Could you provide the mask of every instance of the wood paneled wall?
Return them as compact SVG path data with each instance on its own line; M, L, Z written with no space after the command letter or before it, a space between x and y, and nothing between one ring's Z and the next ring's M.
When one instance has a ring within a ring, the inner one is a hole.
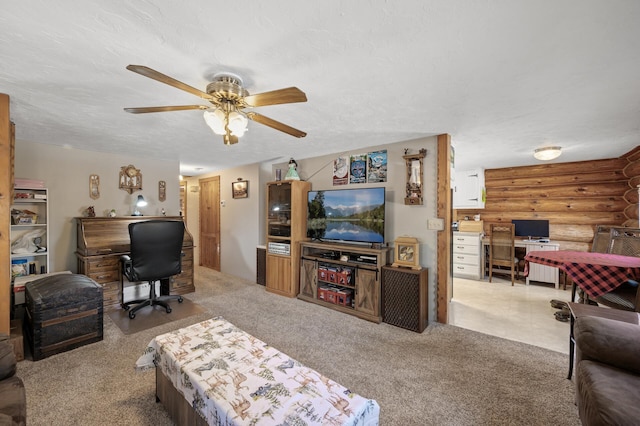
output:
M561 163L485 170L486 203L484 209L460 209L454 212L455 220L463 220L465 216L480 214L487 234L491 223L510 223L512 219L547 219L550 223L550 240L560 243L560 249L589 251L596 225L602 224L638 227L638 185L640 181L640 146L619 158L579 162Z

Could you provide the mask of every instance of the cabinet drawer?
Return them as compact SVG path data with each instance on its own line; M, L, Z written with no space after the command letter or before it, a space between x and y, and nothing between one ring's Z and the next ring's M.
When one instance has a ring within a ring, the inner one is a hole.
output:
M453 250L454 256L457 254L465 254L478 255L480 250L479 249L479 245L476 240L476 244L462 244L454 243L453 246Z
M101 271L114 270L118 270L119 266L119 256L103 256L95 258L89 258L84 261L86 270L85 273L88 274Z
M119 269L109 270L101 271L90 273L86 273L86 275L98 283L103 284L114 281L119 283Z
M454 246L459 244L474 245L478 245L479 243L479 236L475 235L462 235L454 233L452 240L452 242Z
M469 255L457 253L453 253L453 259L454 267L458 265L475 265L476 267L480 264L480 260L478 255Z
M464 276L467 277L471 277L478 280L479 274L479 266L477 265L457 264L453 264L453 275L460 277Z

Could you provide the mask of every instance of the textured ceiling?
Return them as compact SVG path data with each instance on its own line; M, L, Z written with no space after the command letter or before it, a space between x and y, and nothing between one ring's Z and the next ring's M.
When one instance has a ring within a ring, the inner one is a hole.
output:
M22 0L3 3L0 15L0 91L11 96L11 116L17 127L17 140L63 145L85 150L180 160L182 173L191 175L272 159L302 158L449 133L456 149L456 169L484 166L490 168L536 164L531 151L545 145L562 145L564 154L555 162L617 157L640 144L640 0L550 0L528 1L498 0L278 1L65 0ZM240 75L251 94L295 86L307 93L308 103L259 107L255 111L309 133L300 140L254 122L237 145L227 146L206 127L200 110L136 115L125 113L123 107L206 104L195 96L125 70L127 64L145 65L204 91L214 73L226 71Z

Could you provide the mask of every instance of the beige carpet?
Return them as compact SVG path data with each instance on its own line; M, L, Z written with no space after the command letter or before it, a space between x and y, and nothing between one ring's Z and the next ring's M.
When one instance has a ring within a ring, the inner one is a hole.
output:
M154 371L134 373L134 364L153 336L219 315L251 334L365 397L375 399L381 407L381 425L579 425L572 381L565 379L569 358L564 354L447 325L432 324L421 334L384 324L376 324L312 304L267 293L262 286L202 268L196 268L196 292L186 296L204 308L206 312L125 336L109 317L105 316L105 340L35 362L26 360L19 363L18 374L26 384L28 425L170 425L171 421L162 407L154 401Z
M135 313L135 318L131 320L128 316L128 312L123 309L108 312L108 315L114 323L126 335L133 334L155 327L202 313L205 310L199 305L184 297L182 304L175 300L168 301L172 310L171 313L166 313L165 309L161 306L145 307Z

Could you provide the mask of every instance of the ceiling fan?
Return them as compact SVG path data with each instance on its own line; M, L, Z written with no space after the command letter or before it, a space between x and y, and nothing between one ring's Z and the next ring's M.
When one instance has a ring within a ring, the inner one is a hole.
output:
M134 114L198 109L204 111L205 120L215 133L222 135L225 145L231 145L238 142L238 138L245 133L248 119L299 138L306 136L306 133L265 116L245 109L256 107L281 104L303 102L307 101L305 93L295 87L291 87L252 95L243 87L242 80L239 76L229 73L221 73L214 75L212 82L208 84L204 92L145 66L139 65L128 65L126 69L190 93L210 102L213 106L197 105L189 105L125 108L123 110Z

